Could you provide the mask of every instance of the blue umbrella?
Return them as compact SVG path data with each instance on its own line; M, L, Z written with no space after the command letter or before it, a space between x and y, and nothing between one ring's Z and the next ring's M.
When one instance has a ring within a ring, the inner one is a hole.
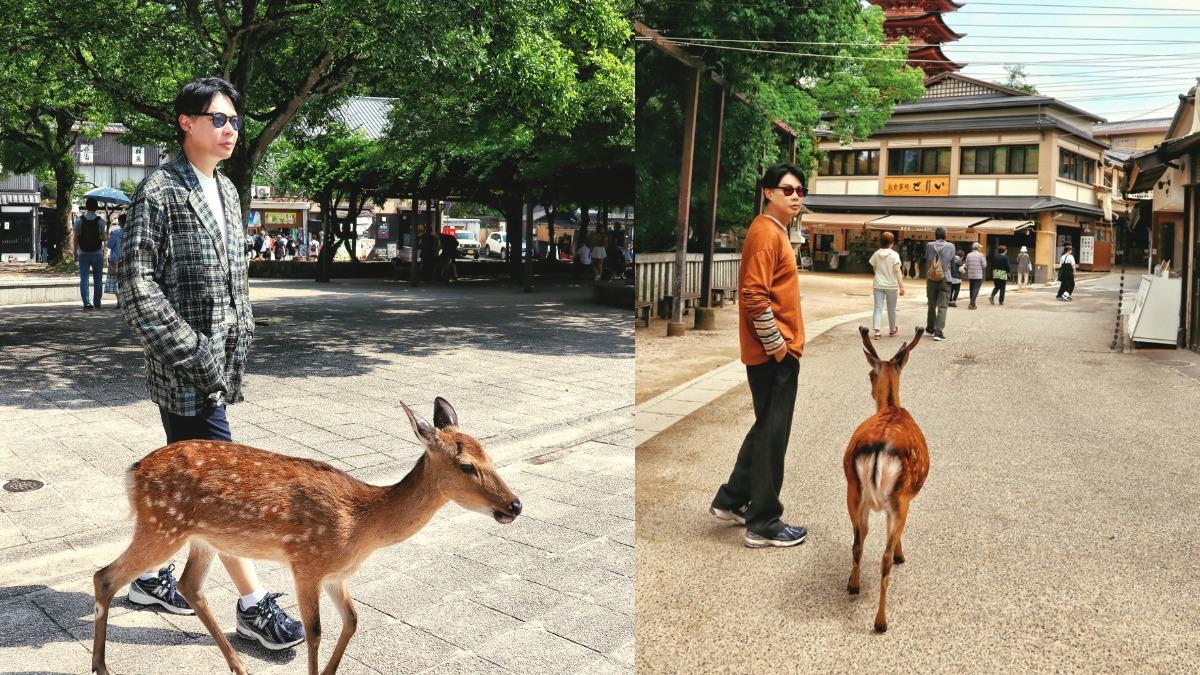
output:
M95 198L98 202L117 205L129 205L131 202L130 198L123 192L117 189L110 187L98 187L84 194L85 198Z

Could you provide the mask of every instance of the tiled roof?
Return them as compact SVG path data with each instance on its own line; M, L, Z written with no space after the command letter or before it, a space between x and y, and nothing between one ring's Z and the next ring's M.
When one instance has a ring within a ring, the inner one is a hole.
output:
M1093 125L1091 133L1099 135L1108 135L1121 132L1127 132L1143 130L1150 131L1166 131L1171 123L1172 117L1132 120Z
M382 138L389 124L388 115L397 99L380 97L351 97L332 113L334 117L338 118L352 130L360 129L369 137L373 139Z

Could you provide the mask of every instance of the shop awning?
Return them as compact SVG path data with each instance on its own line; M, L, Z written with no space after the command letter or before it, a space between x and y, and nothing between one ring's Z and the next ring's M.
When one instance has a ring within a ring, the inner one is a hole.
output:
M1034 223L1029 220L1005 220L993 219L973 226L975 233L993 235L1008 234L1012 234L1017 231L1032 227Z
M854 226L861 227L871 221L883 218L885 214L857 214L835 213L823 213L812 212L802 214L801 221L802 225L817 226Z
M33 192L12 192L0 191L0 204L13 205L13 204L24 205L36 205L40 203L40 197L39 193Z
M906 230L931 231L939 227L945 228L947 232L965 232L967 228L987 219L983 217L970 216L966 217L952 216L902 215L892 215L875 220L867 224L867 229L878 230Z

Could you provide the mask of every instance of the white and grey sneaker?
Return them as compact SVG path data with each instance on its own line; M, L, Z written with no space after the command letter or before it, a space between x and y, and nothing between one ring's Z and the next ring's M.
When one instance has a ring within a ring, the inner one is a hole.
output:
M749 505L743 505L731 510L722 509L715 506L710 506L709 512L715 517L720 520L727 521L733 521L740 525L745 525L745 515Z
M183 597L176 591L176 580L173 575L174 564L170 564L159 570L157 577L145 580L139 578L132 581L128 594L128 598L133 604L145 606L157 605L172 613L184 615L193 615L194 611Z

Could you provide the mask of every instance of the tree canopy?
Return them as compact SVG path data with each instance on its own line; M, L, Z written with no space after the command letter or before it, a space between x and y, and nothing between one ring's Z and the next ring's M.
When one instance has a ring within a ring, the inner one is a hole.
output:
M698 3L693 5L647 2L639 5L637 16L644 23L679 43L755 104L751 108L728 97L721 158L721 194L718 206L718 229L744 226L752 219L760 167L787 160L787 147L773 127L777 118L799 132L796 163L805 168L815 167L814 131L819 125L833 138L845 142L868 137L885 124L895 103L916 100L922 92L922 71L906 66L907 43L884 44L883 12L854 0L815 0L802 12L786 3ZM675 242L683 108L691 78L686 67L647 43L640 43L637 58L637 202L641 250L665 250ZM702 92L698 114L691 208L691 223L708 225L717 88L707 76L702 79Z

